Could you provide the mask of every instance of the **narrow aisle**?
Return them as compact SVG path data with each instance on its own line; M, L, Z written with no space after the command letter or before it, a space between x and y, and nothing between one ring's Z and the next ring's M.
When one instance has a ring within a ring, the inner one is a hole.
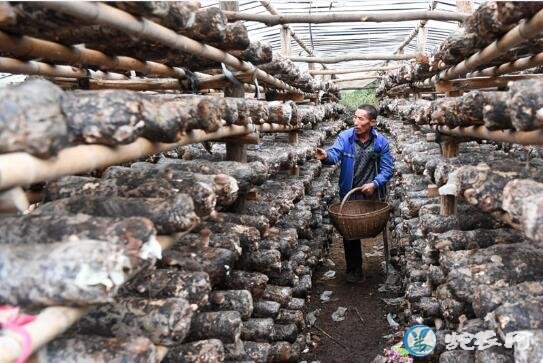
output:
M385 305L381 299L382 295L378 291L379 286L384 282L385 278L380 266L383 260L382 249L382 240L380 236L374 239L363 240L364 252L364 271L367 279L356 284L348 284L345 280L345 262L342 242L339 237L334 239L328 258L332 260L335 266L321 265L314 275L311 296L311 301L307 304L308 313L320 309L315 326L308 329L317 345L301 358L307 362L318 361L323 363L336 362L348 363L353 362L365 363L373 360L375 356L382 353L387 344L383 336L392 333L387 324ZM340 307L348 308L343 321L334 321L331 316ZM333 291L328 302L321 301L321 294L326 291ZM336 271L334 279L328 279L323 275L329 270ZM325 332L344 346L344 348L321 331ZM363 321L357 316L357 309Z

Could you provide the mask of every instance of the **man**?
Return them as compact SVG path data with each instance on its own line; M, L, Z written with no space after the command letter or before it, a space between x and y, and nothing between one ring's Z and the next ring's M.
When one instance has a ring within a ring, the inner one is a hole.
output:
M351 195L351 200L367 199L372 200L384 200L386 193L386 184L391 179L393 172L393 158L390 151L388 140L375 129L378 112L374 106L365 103L357 108L354 118L354 127L340 133L333 146L325 150L317 148L315 158L331 166L341 161L341 168L339 180L340 196L341 200L352 189L356 187L362 187L361 192L356 192ZM362 276L362 252L360 240L347 240L343 240L347 270L347 281L353 283L358 282Z

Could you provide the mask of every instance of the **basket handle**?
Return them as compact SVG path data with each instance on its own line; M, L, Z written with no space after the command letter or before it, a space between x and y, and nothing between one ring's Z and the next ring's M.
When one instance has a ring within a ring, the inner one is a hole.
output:
M362 187L358 187L354 188L346 194L342 201L339 209L339 213L341 213L345 202L346 202L351 194L356 191L360 189L362 189Z

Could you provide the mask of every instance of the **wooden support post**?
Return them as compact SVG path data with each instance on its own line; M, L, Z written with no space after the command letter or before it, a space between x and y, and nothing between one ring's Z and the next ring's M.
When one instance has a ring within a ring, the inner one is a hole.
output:
M226 160L231 161L247 162L247 149L246 145L242 143L232 142L226 142ZM231 84L226 86L224 90L224 97L232 97L245 98L245 91L243 85L237 85ZM226 11L239 11L239 5L238 1L228 1L220 0L220 9Z
M226 142L226 161L236 161L246 163L247 161L247 145L238 141L232 142ZM230 97L245 98L245 90L243 84L239 85L232 84L224 88L224 97ZM238 1L227 1L221 0L219 4L222 11L239 11L239 5ZM243 212L245 205L245 198L238 198L236 202L231 207L233 212Z
M443 195L441 196L440 209L440 214L443 216L448 216L456 214L457 207L456 196L454 195Z
M296 131L292 131L288 133L288 143L291 144L298 144L299 140L299 135L297 129Z
M287 57L289 57L291 53L290 38L290 32L289 30L282 27L280 28L281 48L281 54Z
M445 158L450 158L455 157L458 155L459 149L459 142L453 137L443 136L441 137L442 141L442 156Z
M258 131L250 134L239 136L226 137L221 139L219 139L215 142L223 142L237 144L252 144L254 145L259 144L260 140Z
M421 26L419 29L417 36L417 48L416 52L419 54L425 54L426 45L427 39L427 30L426 26Z
M298 144L299 140L299 136L298 131L290 131L288 135L288 140L289 144ZM294 165L291 169L290 171L290 175L297 176L299 176L300 169L298 165Z
M445 158L449 158L456 157L459 151L459 142L457 138L446 136L442 136L441 139L442 156ZM440 202L440 214L443 216L448 216L456 214L457 207L456 194L449 194L441 195Z

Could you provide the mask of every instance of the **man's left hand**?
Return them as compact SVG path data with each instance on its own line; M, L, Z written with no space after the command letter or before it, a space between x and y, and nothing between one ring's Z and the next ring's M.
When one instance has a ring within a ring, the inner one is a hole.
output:
M372 182L362 185L362 187L361 192L367 196L371 196L375 191L375 186L373 182Z

